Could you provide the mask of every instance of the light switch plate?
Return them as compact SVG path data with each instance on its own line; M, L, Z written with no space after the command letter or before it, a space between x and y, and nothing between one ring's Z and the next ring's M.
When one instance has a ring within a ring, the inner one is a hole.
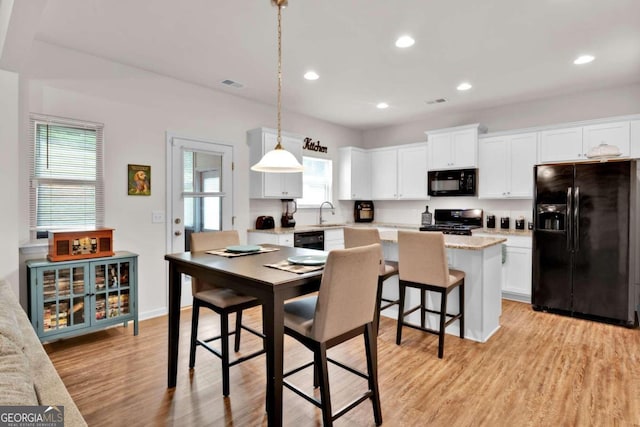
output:
M164 223L165 221L165 216L164 211L152 211L152 223Z

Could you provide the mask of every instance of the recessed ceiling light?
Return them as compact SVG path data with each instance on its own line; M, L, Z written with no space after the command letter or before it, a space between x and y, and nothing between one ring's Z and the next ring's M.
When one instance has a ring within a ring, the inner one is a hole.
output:
M472 86L471 84L467 82L463 82L457 86L457 90L460 91L464 91L468 90L472 88Z
M590 55L582 55L575 59L573 63L577 65L581 65L586 64L592 62L595 58L594 56Z
M389 105L385 102L381 102L376 105L376 107L379 109L385 109L389 107Z
M415 44L415 40L411 37L407 35L398 38L395 43L396 47L402 48L406 48L411 46Z
M304 74L304 78L308 80L315 80L319 79L319 75L314 71L309 71Z

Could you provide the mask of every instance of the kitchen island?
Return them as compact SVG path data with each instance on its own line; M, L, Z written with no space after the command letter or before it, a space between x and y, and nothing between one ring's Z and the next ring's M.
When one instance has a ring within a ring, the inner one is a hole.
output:
M502 286L502 243L507 241L506 236L497 234L493 236L473 236L445 235L445 242L451 267L465 272L465 338L484 343L500 328L499 320L501 312ZM371 227L379 229L386 260L398 261L397 230L408 230L417 231L419 226L371 223L350 224L312 225L285 229L278 228L269 230L248 230L248 244L259 244L268 243L293 246L293 232L325 230L325 240L327 232L341 232L344 226ZM398 276L393 276L385 282L383 297L393 300L398 299ZM406 310L419 304L420 296L417 289L407 289L405 308ZM457 288L449 296L449 313L457 313L458 307ZM428 293L427 300L429 307L439 309L440 296ZM381 315L397 319L397 306L393 306L383 311ZM437 329L438 325L436 315L427 314L428 326ZM418 311L404 318L409 323L420 324ZM454 322L447 329L447 333L458 335L459 331L458 322ZM343 247L342 243L334 247Z
M500 328L502 265L502 243L507 240L503 236L488 237L445 235L445 242L450 267L460 270L465 272L465 338L480 342L485 342ZM398 261L397 230L381 230L380 234L384 249L385 259ZM385 297L392 299L397 298L398 290L397 281L399 276L395 276L385 281L394 283L385 284ZM418 305L420 300L419 290L407 289L405 310ZM454 289L448 299L448 313L458 313L458 289ZM427 305L433 309L439 309L440 296L434 293L427 293ZM427 314L428 327L438 329L438 320L436 315ZM408 323L420 324L419 312L415 312L405 318ZM459 322L454 322L447 329L447 333L459 335ZM381 312L385 315L393 315L397 318L397 306Z

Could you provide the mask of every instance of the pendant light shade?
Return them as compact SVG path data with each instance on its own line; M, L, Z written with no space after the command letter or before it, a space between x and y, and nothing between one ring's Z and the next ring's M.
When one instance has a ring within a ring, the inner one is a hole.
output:
M281 38L282 34L281 23L281 8L288 6L288 0L271 0L272 4L278 7L278 25L277 29L278 37L278 87L277 110L277 143L274 150L267 152L258 163L252 166L251 170L258 172L275 173L298 173L303 171L303 167L293 154L285 150L281 144L281 103L282 81L282 59Z
M251 170L258 172L277 173L294 173L303 171L303 166L298 161L293 154L283 148L277 148L266 153L258 163L251 167Z

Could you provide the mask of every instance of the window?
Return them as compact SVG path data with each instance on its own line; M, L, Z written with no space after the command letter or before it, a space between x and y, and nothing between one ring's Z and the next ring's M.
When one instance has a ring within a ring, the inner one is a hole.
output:
M32 237L46 237L46 231L60 229L86 229L104 226L104 194L102 157L103 125L53 117L33 115L30 118L30 128L29 133L32 144L30 152L30 228Z
M185 228L192 231L215 231L222 230L222 201L223 193L220 173L222 168L222 155L214 154L184 150L183 155L184 207L185 211L184 218Z
M332 160L303 156L303 164L304 168L303 177L303 198L298 200L298 206L316 207L325 201L332 201Z

